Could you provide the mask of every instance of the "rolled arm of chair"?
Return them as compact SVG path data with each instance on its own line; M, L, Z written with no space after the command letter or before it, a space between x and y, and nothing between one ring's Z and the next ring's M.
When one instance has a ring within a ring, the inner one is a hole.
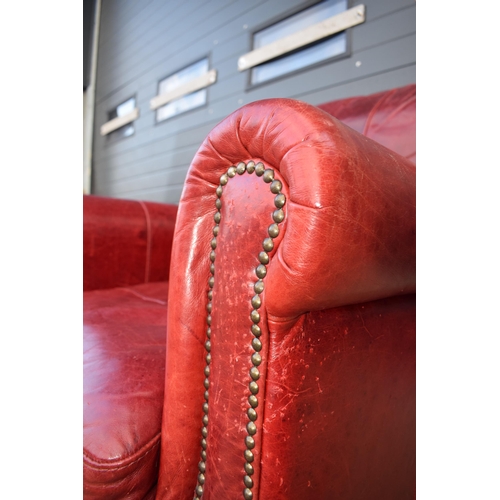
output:
M83 255L84 291L117 287L157 281L166 281L169 277L170 257L177 209L176 205L118 199L85 195L83 199Z
M411 162L360 134L315 107L290 99L274 99L251 103L229 116L208 135L190 166L179 208L172 258L169 304L165 400L158 499L188 498L195 490L205 498L244 498L260 498L261 484L266 428L271 409L264 406L267 374L286 372L286 352L275 353L273 346L279 345L308 312L336 308L412 293L415 289L415 167ZM283 418L300 418L284 414Z

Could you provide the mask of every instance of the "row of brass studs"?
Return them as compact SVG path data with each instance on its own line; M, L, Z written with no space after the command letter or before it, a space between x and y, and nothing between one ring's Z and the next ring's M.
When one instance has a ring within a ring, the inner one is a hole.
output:
M211 356L211 328L212 294L215 278L215 253L221 217L220 211L223 188L231 178L237 174L241 175L246 172L250 174L254 173L270 185L271 192L276 195L274 202L276 209L272 214L273 222L268 229L268 235L263 242L263 248L258 257L260 263L254 271L258 279L254 284L255 296L251 299L252 311L250 317L252 322L251 331L253 335L252 346L254 352L251 357L252 365L250 372L251 380L249 384L250 395L248 401L250 406L247 411L249 421L246 428L248 434L245 439L246 449L244 453L245 461L244 467L245 471L243 496L245 500L251 500L253 496L252 488L254 483L251 476L255 473L253 467L254 455L252 451L255 446L256 427L259 386L257 382L261 376L258 367L262 361L260 353L262 346L260 339L261 334L259 309L262 303L260 296L265 288L263 280L267 273L267 265L269 261L268 252L272 251L274 247L273 239L279 235L279 225L284 219L284 213L283 208L286 201L285 195L281 193L282 183L274 178L274 170L265 168L261 162L248 161L248 165L241 161L237 166L231 166L220 178L220 184L216 190L217 198L215 204L217 210L214 216L215 225L213 229L213 237L211 241L210 264L210 272L207 309L207 324L205 348L207 352L204 384L205 388L203 410L204 414L203 421L201 447L201 460L198 465L199 470L198 479L194 499L202 498L205 479L206 455L208 428L208 418L209 380Z

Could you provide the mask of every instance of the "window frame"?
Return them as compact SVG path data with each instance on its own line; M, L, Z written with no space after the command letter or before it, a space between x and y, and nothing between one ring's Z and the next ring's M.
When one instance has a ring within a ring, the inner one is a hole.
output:
M209 101L208 88L211 84L203 88L196 91L203 90L207 91L205 103L195 107L186 110L164 119L158 121L158 110L170 103L168 103L153 110L155 118L155 126L165 123L171 122L175 118L186 115L188 113L201 110L208 107ZM157 86L156 96L160 96L160 86L161 82L174 75L203 60L207 59L208 63L208 72L212 69L211 53L210 53L197 57L187 64L177 68L175 71L171 71L166 75L158 79ZM179 99L192 94L187 94L178 98Z
M111 115L116 112L118 107L130 100L134 98L134 110L137 110L137 117L118 128L111 131L107 133L103 136L107 144L114 143L135 136L136 131L135 122L140 116L140 112L137 104L138 100L137 97L137 93L136 93L123 100L116 105L114 107L107 111L108 120L103 125L109 122L118 117L118 115L112 118L111 119ZM117 132L121 130L125 127L130 125L134 126L133 127L133 131L130 135L126 135L117 134Z
M342 32L346 34L346 50L345 52L311 64L304 67L293 70L288 73L283 74L261 82L252 83L252 68L245 70L247 73L245 91L253 90L262 86L278 82L282 80L319 67L335 61L351 57L352 53L352 37L351 32L352 28L349 28ZM253 42L255 34L301 12L306 10L324 1L325 0L309 0L302 5L288 10L283 13L257 25L249 33L248 44L249 48L248 52L254 50ZM310 44L285 54L289 55L315 44ZM352 8L354 0L347 0L347 5L346 10Z

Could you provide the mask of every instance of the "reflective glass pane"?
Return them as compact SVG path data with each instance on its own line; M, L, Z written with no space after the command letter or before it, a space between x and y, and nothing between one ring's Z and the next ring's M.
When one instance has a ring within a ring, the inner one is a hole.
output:
M207 89L202 89L176 99L157 109L157 120L161 121L194 108L205 104L207 97ZM188 82L208 72L209 68L208 58L206 58L166 78L159 83L159 94L171 91Z
M136 100L134 96L126 101L117 106L109 115L109 120L119 117L124 116L132 112L136 106ZM115 130L108 135L108 137L114 139L126 137L133 135L135 130L134 123L135 122L131 122Z
M347 38L344 32L305 48L260 65L251 70L251 84L259 83L308 66L320 61L325 60L343 53L347 50ZM254 37L254 49L259 48L324 20L342 12L347 9L347 0L327 0L256 33Z
M134 110L135 106L135 98L131 98L118 106L116 107L117 116L124 116L130 113Z

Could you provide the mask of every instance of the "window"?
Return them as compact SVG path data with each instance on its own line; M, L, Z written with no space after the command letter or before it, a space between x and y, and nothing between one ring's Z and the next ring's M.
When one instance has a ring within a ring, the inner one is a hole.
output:
M101 126L101 135L108 135L109 138L114 139L126 137L133 135L135 130L134 124L134 120L138 118L139 114L138 108L136 108L136 100L134 96L119 105L114 109L108 113L109 121Z
M241 57L238 63L240 71L251 68L250 83L255 84L262 83L292 72L347 53L347 36L345 29L360 23L364 21L364 4L348 10L348 0L326 0L257 32L253 36L253 51Z
M158 95L149 102L152 109L156 109L156 118L158 122L162 121L192 109L205 105L207 101L207 91L206 87L216 82L216 70L209 71L209 61L207 57L167 77L159 82Z

